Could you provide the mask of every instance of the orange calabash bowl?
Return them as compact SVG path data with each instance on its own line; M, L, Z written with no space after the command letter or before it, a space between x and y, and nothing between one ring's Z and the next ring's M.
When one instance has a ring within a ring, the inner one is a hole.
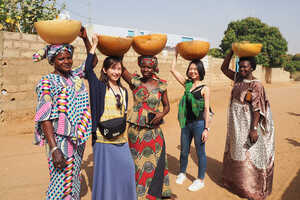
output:
M178 52L180 55L182 57L187 60L201 59L206 56L209 50L210 45L209 42L197 40L192 40L194 41L187 41L178 43L176 47Z
M151 34L147 35L135 36L133 39L132 47L138 54L143 55L153 56L159 53L163 50L166 45L167 41L167 35L165 34Z
M261 51L262 47L262 44L258 43L250 43L246 41L242 42L240 42L234 43L232 45L232 49L237 56L240 57L249 57L258 55Z
M75 40L79 33L81 28L81 22L76 20L63 20L57 19L55 20L39 21L34 23L34 26L39 36L46 42L50 44L67 44L71 43Z
M132 42L132 38L126 38L118 37L103 35L99 35L98 38L98 48L101 53L107 56L122 56L130 49Z

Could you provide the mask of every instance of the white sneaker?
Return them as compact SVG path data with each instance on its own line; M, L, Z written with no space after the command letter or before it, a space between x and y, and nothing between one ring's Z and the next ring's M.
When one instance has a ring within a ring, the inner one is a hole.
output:
M203 181L199 180L201 179L196 179L188 188L189 191L197 191L201 189L205 186Z
M182 183L186 180L186 176L185 173L179 173L179 174L176 179L176 183L179 184L184 184Z

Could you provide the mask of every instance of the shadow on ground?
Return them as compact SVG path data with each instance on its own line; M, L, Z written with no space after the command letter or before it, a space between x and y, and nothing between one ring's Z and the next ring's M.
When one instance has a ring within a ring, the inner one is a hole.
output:
M222 184L221 180L222 170L222 163L219 161L215 159L208 156L207 157L207 167L206 172L207 176L209 176L213 182L214 182L219 186L223 187ZM179 174L180 162L177 158L169 154L168 155L168 162L169 172L175 175L177 175ZM198 158L197 156L195 147L191 146L190 150L190 154L193 161L197 164L198 164ZM191 180L192 181L196 179L197 178L188 173L186 173L187 178ZM180 145L179 144L176 148L180 150Z
M296 147L300 147L300 142L299 142L295 140L290 138L286 138L287 141L291 144Z
M293 179L291 183L285 191L282 197L280 198L283 200L287 200L300 199L300 192L299 188L300 182L300 169L299 169L297 174L295 178Z
M84 197L88 192L88 189L89 187L91 192L92 191L93 177L93 165L91 164L93 161L93 154L91 153L88 157L86 161L85 159L82 163L82 171L85 171L87 176L86 178L85 175L81 173L81 190L80 197Z
M292 112L286 112L289 114L295 116L300 116L300 114L299 114Z

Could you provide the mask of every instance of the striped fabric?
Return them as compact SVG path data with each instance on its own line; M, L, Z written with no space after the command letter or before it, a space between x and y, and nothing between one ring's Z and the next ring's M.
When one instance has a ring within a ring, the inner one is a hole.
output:
M89 104L89 98L83 82L79 77L84 75L82 71L83 64L82 66L73 71L69 79L66 79L56 74L49 74L42 78L37 86L36 90L38 97L38 101L35 118L36 125L35 130L35 143L41 145L45 144L45 139L44 134L41 128L41 122L47 120L52 120L54 129L56 134L64 136L65 140L60 147L65 155L70 155L70 152L74 152L72 149L75 144L82 144L86 142L91 132L91 118Z

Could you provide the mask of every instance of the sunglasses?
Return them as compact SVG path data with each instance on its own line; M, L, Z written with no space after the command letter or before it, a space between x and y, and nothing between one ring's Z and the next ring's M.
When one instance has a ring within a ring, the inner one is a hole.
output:
M121 109L122 106L121 97L119 94L116 94L115 97L117 102L116 105L118 109Z

